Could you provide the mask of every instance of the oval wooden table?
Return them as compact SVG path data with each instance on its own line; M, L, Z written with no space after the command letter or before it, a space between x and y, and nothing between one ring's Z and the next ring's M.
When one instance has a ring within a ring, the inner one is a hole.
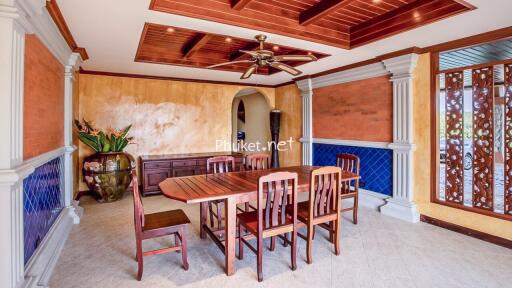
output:
M310 166L293 166L266 170L234 172L211 175L200 175L183 177L169 178L160 183L159 186L163 194L169 198L187 203L200 203L200 230L201 238L205 238L207 233L225 255L225 271L227 275L231 275L235 273L235 262L236 222L237 204L244 203L256 199L257 195L257 185L259 177L274 172L283 171L296 172L298 175L298 185L297 189L298 193L309 191L309 187L311 171L320 167ZM210 230L206 223L207 211L207 201L215 200L224 199L225 215L225 224L224 243ZM360 177L350 172L343 172L341 181L346 181L358 179Z

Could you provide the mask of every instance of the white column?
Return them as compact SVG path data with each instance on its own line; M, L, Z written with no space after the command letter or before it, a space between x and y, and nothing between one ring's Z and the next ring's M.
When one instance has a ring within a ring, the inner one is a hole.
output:
M79 53L72 53L69 58L68 65L65 66L64 98L64 143L65 147L64 164L64 193L65 197L64 201L64 205L69 208L72 213L74 224L78 224L83 210L73 199L74 191L73 192L74 177L73 170L74 172L73 154L76 150L76 146L73 143L72 135L73 123L73 85L75 72L81 64L82 60Z
M22 187L23 171L16 170L23 161L23 104L25 31L19 21L19 12L12 1L0 0L0 7L0 134L3 138L0 142L0 232L0 287L12 288L16 286L23 281L24 276L23 225L23 196Z
M393 152L393 197L388 200L386 205L381 207L381 213L412 222L419 222L419 213L413 199L413 152L415 148L413 136L413 71L416 65L418 56L415 54L410 54L382 61L386 68L392 75L391 80L393 84L393 143L389 145Z
M303 135L301 139L302 145L302 161L303 165L312 165L313 161L312 136L313 132L312 123L312 99L313 93L312 80L309 78L297 82L297 86L301 92L302 98L302 119Z

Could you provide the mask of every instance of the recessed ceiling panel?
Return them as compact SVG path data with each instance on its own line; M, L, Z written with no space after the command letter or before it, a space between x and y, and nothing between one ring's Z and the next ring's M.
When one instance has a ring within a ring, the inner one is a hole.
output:
M230 61L250 59L248 55L240 52L239 50L253 50L259 47L257 41L209 33L187 29L156 24L146 23L143 30L135 60L138 62L144 62L195 67L202 68L212 65ZM265 43L265 49L273 51L277 55L306 55L310 53L320 59L330 55L306 50L277 45L269 43ZM249 66L249 64L236 64L238 65L221 66L214 69L238 72L244 72ZM267 67L258 68L257 74L269 75L280 71L279 70ZM288 62L282 61L291 66L299 66L305 62Z
M359 46L451 16L474 9L474 7L461 0L275 0L271 1L267 0L151 0L150 9L157 11L197 18L288 36L347 49Z

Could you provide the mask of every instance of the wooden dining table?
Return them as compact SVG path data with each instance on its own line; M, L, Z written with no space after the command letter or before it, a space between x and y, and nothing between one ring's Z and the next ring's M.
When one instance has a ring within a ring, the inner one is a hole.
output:
M295 172L298 174L298 184L297 189L298 193L309 191L310 179L311 171L320 167L310 166L295 166L293 167L285 167L266 170L232 172L219 174L199 175L182 177L168 178L160 183L159 186L163 194L168 198L188 203L200 203L200 236L203 240L208 234L225 255L225 271L227 275L233 275L235 272L235 260L236 224L237 204L244 203L257 199L257 185L259 177L274 172L284 171ZM208 201L212 200L224 200L225 217L223 242L218 238L216 233L209 228L207 224L207 215ZM360 178L357 175L349 172L343 171L341 181L350 181Z

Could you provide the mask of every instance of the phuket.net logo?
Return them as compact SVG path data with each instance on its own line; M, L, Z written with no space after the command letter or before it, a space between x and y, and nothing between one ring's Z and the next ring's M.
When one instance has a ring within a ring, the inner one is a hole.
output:
M273 147L278 151L293 151L293 144L295 141L291 136L288 140L275 142L277 141L259 142L261 141L252 142L238 141L234 143L230 141L224 140L216 140L216 152L225 151L236 151L259 152L272 151Z

